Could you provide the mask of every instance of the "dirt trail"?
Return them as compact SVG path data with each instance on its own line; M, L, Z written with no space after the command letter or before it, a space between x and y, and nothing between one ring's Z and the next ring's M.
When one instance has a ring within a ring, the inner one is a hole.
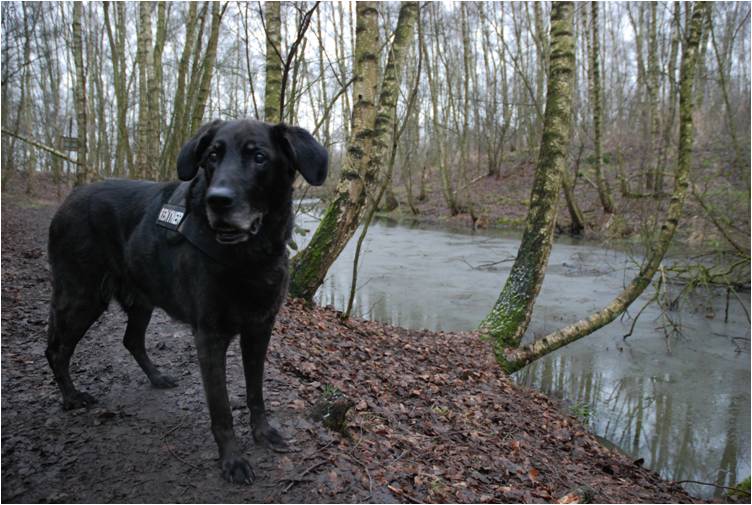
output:
M573 418L564 415L543 395L518 387L498 371L489 348L472 334L415 332L365 321L340 322L334 310L308 307L291 300L280 314L268 360L265 389L272 420L289 437L295 453L279 454L254 446L248 425L239 346L232 344L228 359L228 381L237 434L258 476L253 487L232 486L221 479L190 330L157 310L147 332L147 346L155 362L181 382L174 390L154 390L121 343L125 325L124 315L114 304L90 330L75 353L71 370L77 384L100 400L94 408L65 412L44 355L49 287L46 252L47 228L56 204L12 195L2 196L2 501L15 502L551 502L575 488L590 488L597 502L693 502L681 489L602 446ZM323 394L338 391L353 400L347 435L331 432L310 418L311 407Z

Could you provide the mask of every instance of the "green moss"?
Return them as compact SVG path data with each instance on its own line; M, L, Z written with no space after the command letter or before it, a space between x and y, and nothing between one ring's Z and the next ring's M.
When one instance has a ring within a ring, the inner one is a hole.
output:
M510 217L502 216L496 219L496 223L498 226L505 227L518 227L524 225L525 221L523 217Z
M733 487L736 488L728 492L727 496L736 500L740 500L749 501L750 497L750 491L751 477L748 477Z
M524 284L524 280L518 279L513 270L495 305L480 325L480 331L495 342L497 358L508 347L513 348L519 345L520 336L518 335L521 324L525 321L527 310L527 299L524 288L518 289Z
M593 415L593 411L590 405L586 403L582 403L578 402L573 405L569 408L569 412L572 416L576 417L585 423L589 422Z
M341 206L339 202L343 195L339 195L328 207L311 241L305 249L294 257L291 262L291 276L289 290L290 296L308 299L312 298L320 283L319 277L323 278L329 265L325 263L325 253L331 250L331 242L336 236L337 223L341 212Z

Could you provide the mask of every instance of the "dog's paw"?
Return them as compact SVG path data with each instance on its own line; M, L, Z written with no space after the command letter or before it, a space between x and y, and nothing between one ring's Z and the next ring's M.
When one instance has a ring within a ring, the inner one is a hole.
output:
M161 389L173 388L177 386L178 384L176 380L168 375L158 373L153 375L149 377L151 383L153 387Z
M239 484L251 485L255 479L255 475L251 466L244 458L238 457L228 458L222 461L222 477L229 482Z
M76 392L67 396L63 400L63 406L64 410L71 410L90 406L98 402L97 401L96 398L89 394L85 392L74 391Z
M253 437L255 442L266 446L276 452L289 452L290 448L284 438L279 431L272 427L267 423L263 423L263 425L254 427L253 432Z

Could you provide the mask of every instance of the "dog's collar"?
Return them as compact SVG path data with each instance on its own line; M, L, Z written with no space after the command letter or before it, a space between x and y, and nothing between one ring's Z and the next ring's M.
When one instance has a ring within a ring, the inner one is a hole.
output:
M217 242L213 231L204 223L188 210L188 200L191 181L180 183L166 203L162 205L156 221L157 225L180 234L188 240L192 245L211 258L221 263L231 263L232 259L237 257L236 247L232 245L223 245Z

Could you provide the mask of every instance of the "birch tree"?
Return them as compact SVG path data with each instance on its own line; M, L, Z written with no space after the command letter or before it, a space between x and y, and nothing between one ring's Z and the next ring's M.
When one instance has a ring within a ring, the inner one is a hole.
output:
M407 46L412 40L413 28L417 18L418 6L417 2L404 2L401 7L393 42L381 82L378 62L379 38L377 5L373 2L358 2L356 6L355 77L353 92L353 117L346 159L334 198L327 208L321 221L308 246L292 259L290 291L293 296L311 299L323 281L327 272L357 228L366 202L366 195L375 191L380 173L384 166L385 156L393 128L395 107L402 68ZM381 91L377 107L377 94L380 87Z
M281 19L280 2L265 2L264 9L266 40L266 49L264 111L264 119L268 122L277 122L281 120L280 100L281 94L282 72Z
M542 285L552 244L558 206L562 173L564 169L570 136L572 105L572 89L574 69L573 6L572 2L555 2L551 10L550 35L551 52L547 94L542 137L525 229L514 265L497 301L480 326L482 334L494 340L496 349L514 348L518 346L530 322L534 303Z
M595 160L594 165L597 188L600 201L605 213L610 214L614 213L614 205L609 186L603 173L602 162L602 137L601 133L602 121L601 83L600 66L600 41L598 25L598 1L592 1L591 6L592 49L590 53L591 77L590 88L593 120Z
M679 110L680 122L678 159L674 176L675 182L666 216L656 240L638 273L618 296L601 310L573 324L558 330L534 342L528 346L519 347L519 342L502 341L496 349L497 359L504 370L511 373L521 368L530 362L591 333L613 321L629 307L650 284L652 279L659 267L676 231L682 212L689 185L689 173L692 162L694 133L692 115L694 107L693 85L697 60L698 47L703 21L709 6L706 2L695 2L682 51L680 78L680 99ZM516 344L504 347L508 343Z
M89 172L87 158L88 148L87 141L88 121L86 80L83 56L83 42L81 28L83 13L82 3L77 2L73 4L72 35L72 49L75 66L75 95L78 147L78 168L75 181L76 185L84 184L89 181Z

